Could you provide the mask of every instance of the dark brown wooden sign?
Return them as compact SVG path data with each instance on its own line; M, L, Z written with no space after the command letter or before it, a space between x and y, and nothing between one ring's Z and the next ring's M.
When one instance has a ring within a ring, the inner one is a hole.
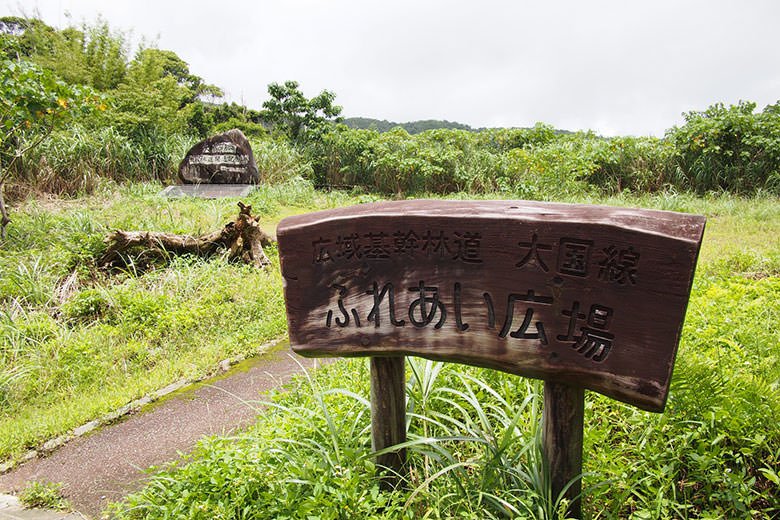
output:
M584 387L650 411L663 411L705 222L704 217L663 211L518 201L405 201L363 205L287 218L280 223L277 233L284 281L290 339L294 350L303 356L367 356L410 355L487 367L525 376Z

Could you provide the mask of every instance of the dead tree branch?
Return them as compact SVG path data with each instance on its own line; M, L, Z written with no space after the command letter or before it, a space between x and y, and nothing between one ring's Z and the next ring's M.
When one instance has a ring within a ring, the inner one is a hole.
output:
M130 231L116 230L107 235L105 241L109 246L97 262L100 267L120 266L127 264L127 258L133 256L145 263L155 260L165 259L173 255L192 255L202 257L208 257L227 250L229 259L244 262L259 268L266 267L270 263L262 248L273 243L273 238L260 229L256 217L251 216L251 206L239 202L239 214L236 220L225 225L222 229L197 237L150 231Z

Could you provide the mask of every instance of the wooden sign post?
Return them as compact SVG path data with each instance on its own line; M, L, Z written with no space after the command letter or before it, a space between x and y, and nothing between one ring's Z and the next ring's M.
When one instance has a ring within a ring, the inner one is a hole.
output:
M371 356L373 445L376 451L405 441L404 357L409 355L486 367L545 380L544 449L550 467L554 497L581 472L584 388L658 413L664 408L705 222L704 217L662 211L519 201L405 201L362 205L286 218L277 230L291 344L303 356ZM378 463L403 476L404 452L382 456ZM571 514L579 516L579 485L573 485L566 494L572 501Z

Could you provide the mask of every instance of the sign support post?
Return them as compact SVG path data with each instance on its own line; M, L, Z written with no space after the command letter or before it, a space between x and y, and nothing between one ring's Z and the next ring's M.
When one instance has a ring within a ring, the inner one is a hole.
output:
M405 356L393 357L370 357L371 394L370 396L371 410L372 449L376 452L406 441L405 364ZM381 484L383 489L392 490L406 478L406 449L396 450L378 456L376 462L382 475Z
M549 466L552 495L552 499L556 500L566 488L563 496L570 501L566 517L581 518L582 458L584 418L584 388L545 381L544 386L543 427L543 452L545 463Z

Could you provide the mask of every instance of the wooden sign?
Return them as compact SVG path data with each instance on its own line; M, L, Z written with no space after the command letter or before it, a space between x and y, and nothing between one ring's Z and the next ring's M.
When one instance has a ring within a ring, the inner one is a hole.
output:
M524 376L578 385L651 411L663 411L704 225L704 217L660 211L593 206L510 201L406 201L364 205L287 218L278 226L278 237L292 349L304 356L348 356L413 355L492 368Z
M372 425L375 449L403 443L403 357L381 357L410 355L480 366L545 380L545 452L552 469L553 491L565 489L567 481L581 473L583 387L658 413L664 408L705 222L704 217L663 211L520 201L424 201L418 200L361 205L286 218L277 231L292 349L304 356L372 356ZM579 516L578 485L568 489L572 515ZM403 453L383 459L388 467L400 472Z

